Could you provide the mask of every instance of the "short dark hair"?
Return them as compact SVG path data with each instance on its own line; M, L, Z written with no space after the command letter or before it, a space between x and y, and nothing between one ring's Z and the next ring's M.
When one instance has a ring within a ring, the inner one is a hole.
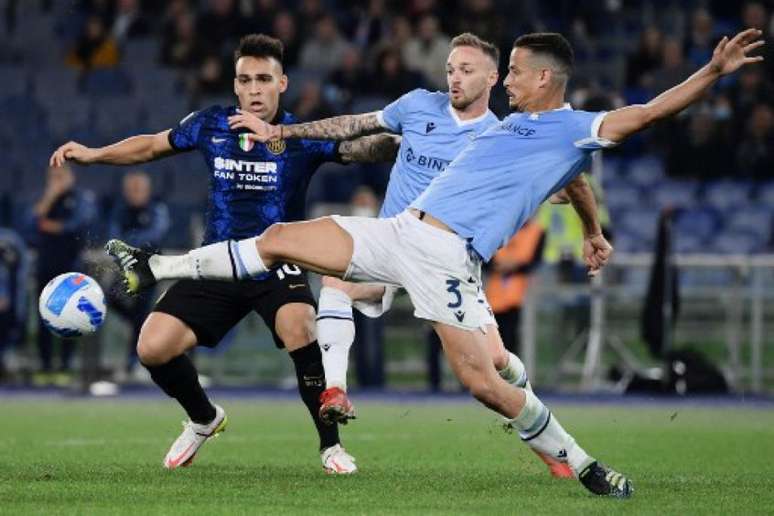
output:
M569 78L572 72L574 61L574 53L570 44L566 38L558 33L532 33L523 35L516 39L513 46L521 48L529 48L533 53L551 57L562 68L562 72Z
M284 45L280 40L264 34L249 34L242 37L237 48L234 53L234 64L239 60L239 58L248 56L258 58L275 58L282 66L283 62Z
M456 36L450 41L450 48L453 49L462 46L467 46L477 48L494 61L495 67L499 67L499 61L500 53L498 48L493 44L480 38L474 34L466 32Z

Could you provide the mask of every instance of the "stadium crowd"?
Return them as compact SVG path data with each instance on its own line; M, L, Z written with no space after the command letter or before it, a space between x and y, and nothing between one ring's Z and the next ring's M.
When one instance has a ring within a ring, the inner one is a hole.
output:
M718 0L645 1L493 0L293 0L75 0L6 0L0 26L0 110L5 122L0 129L7 171L0 175L0 223L11 231L2 233L3 264L0 270L0 318L5 328L17 328L17 275L28 272L19 259L19 234L34 248L44 227L32 223L29 207L40 199L46 183L46 158L58 144L74 138L97 146L131 134L163 130L201 106L233 103L233 48L242 34L267 32L283 41L290 88L283 98L284 107L304 120L378 109L412 88L445 89L445 59L451 37L467 30L496 43L506 57L516 36L527 31L558 31L568 36L576 51L576 72L569 99L576 108L601 109L645 101L682 80L707 61L720 37L751 26L764 31L766 61L722 82L702 103L606 154L603 184L619 251L649 251L655 236L656 213L668 205L682 210L677 218L678 250L688 252L764 252L771 249L774 208L774 46L770 40L774 27L774 4L770 1L730 2ZM159 198L169 206L171 228L163 245L182 248L198 243L190 220L206 195L206 182L188 179L204 168L195 156L147 166ZM325 165L310 189L310 202L345 203L364 185L382 194L390 167L378 165ZM93 192L96 215L69 237L82 240L87 247L101 244L109 229L122 184L108 166L76 169L79 188ZM491 108L500 117L507 113L507 100L501 87L495 87ZM2 338L4 346L19 330L9 331ZM43 361L52 361L48 350Z

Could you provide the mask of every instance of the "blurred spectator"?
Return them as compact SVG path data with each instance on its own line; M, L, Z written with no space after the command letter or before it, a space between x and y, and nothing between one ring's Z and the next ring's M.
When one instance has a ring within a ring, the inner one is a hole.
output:
M223 48L233 46L241 35L245 27L244 21L241 17L235 0L208 0L207 8L197 21L197 36L202 39L208 52L220 55Z
M655 27L651 26L645 28L640 35L638 49L628 57L626 68L626 86L632 88L642 88L652 92L653 72L658 69L661 63L663 52L663 34Z
M758 180L774 180L774 114L770 105L764 104L757 104L753 110L747 125L747 129L744 138L738 146L738 166L740 175Z
M289 11L281 11L274 17L272 29L273 36L281 40L284 46L283 58L283 62L285 69L290 69L297 65L301 49L301 42L297 28L297 24L293 14Z
M673 129L670 144L667 151L666 168L667 174L672 177L707 179L714 179L729 174L733 165L733 156L723 144L719 128L710 110L705 107L686 119L685 117L676 123Z
M109 234L113 237L123 240L134 246L153 251L160 249L163 240L170 227L169 211L165 203L153 197L151 181L148 175L144 172L138 170L127 173L123 178L122 187L123 198L115 207L111 213ZM131 373L137 363L136 345L138 341L140 330L153 302L153 290L149 289L136 296L130 297L124 294L120 280L107 291L108 301L112 310L124 317L131 326L132 332L128 345L126 373Z
M444 34L440 32L440 27L437 17L430 15L425 15L419 20L415 36L409 40L403 48L403 58L408 69L422 74L425 81L430 87L439 90L446 90L446 59L448 55L450 39Z
M147 36L151 31L151 26L150 22L144 15L139 4L139 0L116 0L116 11L111 32L113 37L119 44L131 39Z
M487 277L485 293L496 319L506 349L518 355L520 350L520 334L521 308L525 299L530 277L532 273L540 263L545 238L543 228L531 219L516 233L506 245L500 248L488 265L490 273Z
M210 97L218 97L227 95L233 91L233 86L232 79L225 66L222 58L217 55L211 54L205 56L192 80L190 90L193 97L198 101L203 98Z
M384 384L384 331L383 318L370 318L364 315L357 310L353 310L355 329L355 338L352 350L354 354L357 382L360 387L375 388L382 388ZM374 217L379 213L380 201L368 186L361 186L356 189L351 200L351 216Z
M352 38L355 45L362 49L369 48L376 44L384 38L388 31L387 19L388 21L385 5L385 0L369 0L367 8L358 8L355 22L354 33Z
M691 20L691 28L687 45L687 60L697 68L703 65L711 59L717 41L714 32L714 21L712 16L708 10L704 8L698 8L693 13Z
M323 15L315 25L314 36L303 45L299 64L306 71L317 71L323 76L327 76L340 64L349 44L340 34L335 19L329 15Z
M21 237L13 230L5 228L0 228L0 383L7 377L9 373L5 359L6 352L9 348L18 346L23 339L26 326L28 301L27 300L27 283L29 275L29 259L27 247Z
M349 107L356 96L367 90L367 79L364 72L361 54L359 50L355 47L350 47L344 54L340 66L330 75L329 82L335 87L338 103L342 106L344 111L348 111Z
M390 25L390 29L385 40L380 43L381 46L393 46L397 48L403 48L413 36L413 31L411 23L407 17L403 16L395 16Z
M510 46L513 42L504 42L507 33L505 24L508 17L504 16L497 12L495 4L493 0L462 0L459 12L456 17L457 21L454 33L471 32L479 37L496 45L502 47L507 43L510 51Z
M754 55L763 55L765 59L759 66L765 70L766 76L770 78L774 76L774 48L772 48L771 39L774 21L774 16L771 17L765 5L759 1L746 2L741 10L742 28L756 28L762 31L762 39L768 43L751 54Z
M98 68L108 68L117 66L119 62L119 52L116 42L108 32L102 19L98 16L92 14L86 21L84 28L75 45L67 54L66 63L75 69L83 71Z
M67 272L78 270L80 253L86 244L85 233L94 220L95 208L93 194L79 189L75 186L75 177L69 166L48 168L45 188L42 196L33 206L30 218L32 240L37 250L36 273L38 297L46 284L57 275ZM61 345L60 375L53 375L53 362L52 335L39 319L37 341L42 373L36 376L36 381L40 383L65 383L69 381L74 344L72 340L64 339Z
M685 61L681 44L675 39L667 39L663 45L661 66L654 71L652 84L651 95L657 95L683 81L694 71L694 67Z
M747 129L747 124L751 117L754 107L761 103L771 102L774 97L774 87L770 79L767 81L764 75L764 68L758 66L744 67L738 75L738 81L727 89L726 93L734 119L731 143L737 144Z
M297 22L299 29L299 33L306 35L307 38L315 32L318 21L327 14L322 4L321 0L301 0L296 10Z
M380 95L389 99L394 99L411 90L424 86L424 82L421 75L406 68L403 63L400 51L394 47L386 47L380 53L377 60L377 67L372 77L372 82L370 90L373 94Z
M334 112L322 97L321 84L317 81L311 80L304 82L301 88L299 97L293 106L291 111L302 121L308 121L317 120L330 117Z
M161 50L161 62L165 65L176 68L192 68L201 62L204 51L204 46L197 36L195 16L190 12L184 11L174 15L165 22Z
M246 25L244 32L269 34L272 30L277 12L281 7L277 0L242 0L240 4L242 14L246 20Z

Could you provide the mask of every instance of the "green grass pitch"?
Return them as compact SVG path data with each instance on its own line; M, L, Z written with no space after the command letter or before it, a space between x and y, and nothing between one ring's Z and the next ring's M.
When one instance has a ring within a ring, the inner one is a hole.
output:
M471 402L409 403L379 403L355 398L360 418L341 430L345 446L358 459L359 473L350 477L327 476L322 472L314 434L302 404L294 400L270 401L265 398L220 400L230 418L229 430L203 447L192 467L170 472L160 467L164 453L180 429L181 412L173 402L155 398L111 401L6 398L0 402L0 514L338 514L555 514L771 514L774 509L774 410L770 408L705 407L682 404L597 406L593 405L557 405L553 407L563 424L589 452L631 476L636 489L633 499L624 501L592 497L575 480L554 480L515 435L503 433L497 416Z

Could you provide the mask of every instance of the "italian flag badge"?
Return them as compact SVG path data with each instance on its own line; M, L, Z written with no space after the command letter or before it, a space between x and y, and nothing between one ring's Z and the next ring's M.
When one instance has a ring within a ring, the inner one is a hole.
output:
M242 150L248 153L254 146L254 142L248 138L248 133L239 133L239 145Z

